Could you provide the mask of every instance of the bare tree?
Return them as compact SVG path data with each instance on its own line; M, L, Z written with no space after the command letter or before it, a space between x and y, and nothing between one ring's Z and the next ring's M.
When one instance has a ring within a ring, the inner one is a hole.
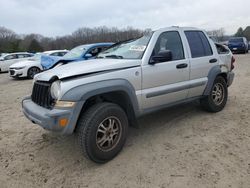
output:
M221 28L219 29L207 31L208 35L214 37L215 38L219 41L224 41L225 39L224 40L225 36L225 29L223 28Z
M35 46L30 44L36 42L36 46L41 46L41 48L35 48L38 49L50 50L57 49L71 49L79 45L92 43L105 42L118 42L130 39L137 38L141 36L145 33L149 31L148 29L144 31L144 30L135 29L131 27L128 27L124 29L119 29L115 27L109 28L105 26L92 28L84 27L78 29L70 35L59 37L52 38L41 36L43 35L36 34L20 35L16 35L14 32L3 27L0 27L0 52L11 52L19 50L22 51L26 51L31 50L30 46ZM7 39L12 37L12 40Z

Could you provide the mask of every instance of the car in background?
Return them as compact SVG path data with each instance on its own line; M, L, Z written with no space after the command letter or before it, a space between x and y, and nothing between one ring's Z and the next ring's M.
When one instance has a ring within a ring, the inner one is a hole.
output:
M0 57L7 55L9 53L0 53Z
M248 53L248 42L246 38L244 37L236 37L229 39L228 44L229 49L233 52L236 53Z
M44 56L58 57L57 58L64 56L68 51L69 50L54 50L52 51L46 51L42 53L38 53L33 57L23 61L21 61L10 66L9 69L9 73L10 77L16 78L23 77L27 77L31 79L38 73L42 71L43 69L41 65L41 58Z
M34 54L25 52L21 52L17 53L13 53L5 55L0 57L0 72L8 72L8 70L11 65L23 60L28 59L33 56L34 56Z
M72 62L81 61L95 58L99 53L105 50L111 46L115 44L113 43L96 43L92 44L89 44L78 46L74 48L61 58L60 59L50 58L42 58L42 59L41 63L44 70L51 69L62 64L64 64Z

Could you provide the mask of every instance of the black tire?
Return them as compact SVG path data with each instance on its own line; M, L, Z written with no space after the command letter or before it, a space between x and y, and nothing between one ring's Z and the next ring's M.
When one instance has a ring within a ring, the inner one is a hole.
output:
M41 72L40 68L36 67L32 67L28 69L27 73L27 77L31 79L33 79L35 75L36 74L40 72Z
M204 110L211 112L218 112L222 110L225 106L227 102L228 94L228 90L226 82L224 78L220 76L218 76L215 80L213 84L212 88L208 96L205 97L200 100L201 106L202 106ZM220 92L219 90L221 90L222 91ZM217 92L217 88L218 90ZM221 93L221 95L219 94Z
M77 130L78 140L82 151L85 156L91 160L97 163L103 163L107 162L115 157L122 149L125 143L127 135L128 129L128 120L126 114L121 107L115 104L111 103L100 103L95 105L94 105L81 115L78 121L77 126ZM112 136L113 145L109 146L110 142L109 142ZM111 130L107 130L112 126L114 128ZM116 136L113 132L118 132ZM106 129L102 128L105 127Z

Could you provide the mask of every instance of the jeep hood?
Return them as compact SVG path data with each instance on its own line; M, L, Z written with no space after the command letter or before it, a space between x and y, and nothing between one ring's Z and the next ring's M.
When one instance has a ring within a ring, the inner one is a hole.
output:
M96 59L92 60L88 60L83 62L81 61L73 63L62 65L36 75L34 80L46 81L50 81L53 77L57 77L60 79L68 78L77 76L81 76L88 75L92 73L104 73L107 71L116 71L120 69L124 69L142 65L141 64L141 60L134 60L114 59Z

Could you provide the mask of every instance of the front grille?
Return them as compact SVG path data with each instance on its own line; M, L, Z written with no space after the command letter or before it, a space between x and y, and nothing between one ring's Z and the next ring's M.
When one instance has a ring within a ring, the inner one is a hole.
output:
M14 75L15 73L15 71L14 70L10 70L10 75Z
M51 108L52 106L53 100L50 94L50 89L51 83L47 82L40 82L36 81L34 84L32 93L31 98L33 102L43 107L47 108Z

